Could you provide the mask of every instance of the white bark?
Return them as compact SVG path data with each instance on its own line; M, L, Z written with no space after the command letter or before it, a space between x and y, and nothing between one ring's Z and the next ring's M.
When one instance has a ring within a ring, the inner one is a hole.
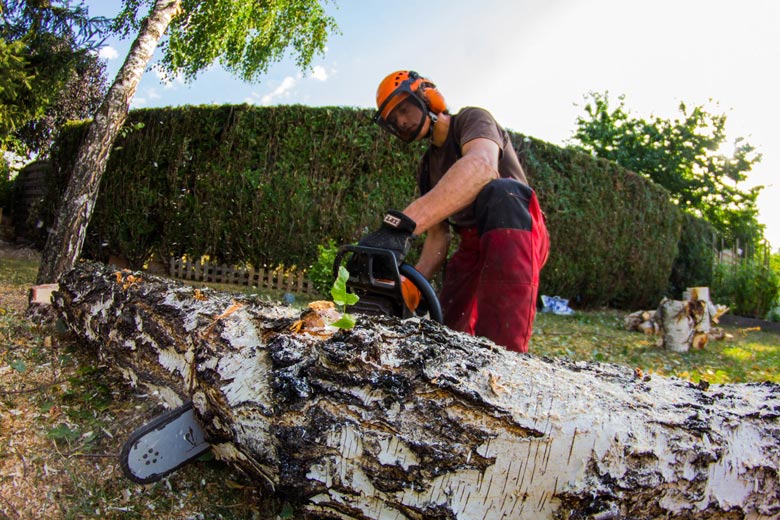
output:
M239 467L299 506L301 515L312 518L430 519L731 518L769 519L780 516L780 424L780 387L773 384L748 384L705 387L674 379L644 377L625 367L519 355L424 320L360 319L355 330L328 336L318 329L289 330L297 316L291 309L212 292L202 293L181 285L82 264L64 280L55 302L70 328L83 339L99 346L101 354L138 383L181 398L191 397L218 456Z
M79 257L97 197L100 183L113 144L126 118L132 98L157 45L171 21L181 11L181 0L157 0L149 16L144 22L137 38L115 80L98 110L81 146L54 224L49 234L43 253L37 279L37 284L56 283L62 275L71 269Z

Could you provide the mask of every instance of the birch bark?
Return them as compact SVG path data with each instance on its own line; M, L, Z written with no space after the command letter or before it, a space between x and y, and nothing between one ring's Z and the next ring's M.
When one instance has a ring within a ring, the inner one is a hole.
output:
M300 317L296 310L246 298L196 289L154 277L82 263L64 279L54 301L68 327L137 385L145 386L173 405L191 397L218 457L244 470L269 490L284 494L306 518L378 519L583 519L587 518L768 519L780 516L780 386L768 383L701 386L674 379L644 377L627 367L520 355L425 320L359 319L356 329L328 334L306 318L296 334L289 329Z

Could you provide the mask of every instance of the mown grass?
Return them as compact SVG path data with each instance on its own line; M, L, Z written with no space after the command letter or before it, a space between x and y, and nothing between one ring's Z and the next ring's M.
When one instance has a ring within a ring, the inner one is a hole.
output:
M123 477L116 462L122 441L133 430L160 411L154 400L129 387L114 370L102 365L94 352L57 328L37 325L25 317L20 303L38 271L35 261L0 257L0 518L249 518L266 519L291 518L291 512L280 499L262 496L250 483L219 462L205 460L185 468L160 482L145 486L134 485ZM602 310L566 316L538 313L530 349L533 354L627 365L651 373L713 383L757 381L780 381L780 334L750 329L726 328L732 338L710 342L705 349L678 354L656 347L656 338L624 330L622 311ZM274 300L280 295L265 295Z
M0 257L0 284L17 285L28 285L34 282L37 274L38 265L37 262L25 259L16 258Z
M723 340L709 342L704 349L678 353L659 348L655 337L625 330L623 323L624 313L612 310L578 312L573 316L559 316L541 313L537 315L530 350L538 355L565 356L575 360L594 361L621 364L640 369L646 372L696 381L705 380L711 383L726 383L756 381L780 382L780 334L753 329L743 329L735 327L723 327L730 337Z
M94 351L55 326L38 324L24 315L27 289L34 281L37 271L37 262L0 256L0 519L10 518L223 519L270 519L288 518L282 501L275 497L264 497L253 484L227 466L207 457L159 482L147 485L137 485L126 479L119 468L118 453L130 432L162 411L156 400L129 386L117 372L102 364Z

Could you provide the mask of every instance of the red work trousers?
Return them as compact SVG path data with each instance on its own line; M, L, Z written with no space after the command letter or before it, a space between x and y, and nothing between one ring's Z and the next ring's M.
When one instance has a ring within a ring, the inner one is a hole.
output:
M549 248L549 239L544 217L534 192L528 187L511 179L499 179L488 184L482 191L475 202L476 227L459 229L460 243L458 250L448 262L440 298L445 324L455 330L478 336L483 336L513 351L527 353L535 315L540 271L547 259Z

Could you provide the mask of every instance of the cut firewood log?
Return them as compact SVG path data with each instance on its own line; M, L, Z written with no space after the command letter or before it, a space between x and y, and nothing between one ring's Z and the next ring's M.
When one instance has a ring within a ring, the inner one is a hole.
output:
M84 343L96 346L99 355L136 385L148 388L172 405L191 398L217 457L244 471L269 493L282 493L303 518L352 519L508 519L665 518L691 519L776 518L780 515L780 386L772 384L698 385L679 380L645 375L627 367L521 355L426 320L358 317L357 327L328 336L289 328L300 318L300 311L247 297L194 288L154 276L116 271L97 264L81 263L64 278L53 300L65 323Z

